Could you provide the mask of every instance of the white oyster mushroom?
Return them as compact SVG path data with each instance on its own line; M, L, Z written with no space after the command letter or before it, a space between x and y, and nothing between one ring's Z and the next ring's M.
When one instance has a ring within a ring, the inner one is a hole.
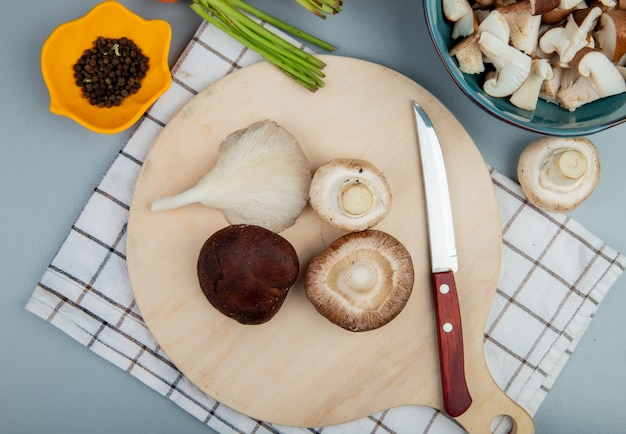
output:
M371 163L366 160L337 158L329 161L318 168L314 173L309 192L309 201L315 213L324 221L331 225L348 232L362 231L371 228L380 222L390 211L392 198L390 187L383 173Z
M574 209L587 199L596 187L600 174L600 158L596 147L589 139L582 137L565 138L549 137L543 137L532 142L522 153L519 158L517 171L520 184L529 201L543 210L554 212L568 212Z
M504 42L497 37L488 32L483 32L480 37L479 42L480 49L483 53L491 62L495 68L495 72L492 71L487 74L483 87L484 91L489 95L493 97L504 97L512 95L522 84L530 74L531 64L531 57Z
M293 225L306 206L311 178L308 160L293 135L272 121L261 121L253 124L228 136L220 146L218 158L211 170L193 187L181 193L154 200L151 207L153 211L168 210L194 203L198 203L220 209L230 224L246 224L260 226L274 232L279 232Z
M512 94L510 99L511 103L520 108L530 111L535 110L542 86L543 82L546 80L551 80L553 77L553 71L547 59L536 59L531 61L531 68L529 76L523 84Z

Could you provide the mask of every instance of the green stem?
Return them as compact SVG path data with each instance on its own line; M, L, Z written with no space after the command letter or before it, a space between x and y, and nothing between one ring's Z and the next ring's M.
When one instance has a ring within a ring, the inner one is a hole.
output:
M219 11L214 10L210 6L209 0L193 0L196 2L190 6L197 14L220 30L245 46L253 50L259 54L269 62L280 69L289 76L308 89L314 91L318 89L319 84L307 74L287 63L273 52L269 51L263 46L258 44L256 40L251 40L247 38L220 19L215 17L208 13L206 9L219 15Z
M325 66L323 62L315 57L278 36L249 17L231 5L232 0L208 0L213 6L222 11L224 15L230 20L237 22L248 28L257 35L264 37L273 44L285 49L291 53L304 59L308 62L320 68Z
M254 30L247 27L233 20L233 23L244 36L254 40L270 52L274 52L278 57L284 57L285 61L295 67L300 66L303 72L308 74L309 70L312 73L311 78L315 79L314 76L324 76L320 68L324 66L322 62L321 66L316 63L312 63L290 50L284 50L277 46L271 41L255 33Z
M229 0L231 4L282 30L287 32L306 41L314 44L328 51L334 51L336 47L333 45L295 27L276 18L271 16L260 10L251 6L242 0Z
M263 47L264 51L270 52L274 56L292 68L299 71L312 80L320 86L324 84L319 78L324 76L323 71L315 65L310 64L306 60L294 55L294 54L289 51L278 49L268 40L261 38L256 35L248 28L242 27L243 28L238 28L242 33L244 37L254 38L255 42L256 42Z
M205 4L210 4L217 10L225 24L256 45L257 49L280 60L287 65L298 70L303 74L318 84L324 84L317 78L323 76L321 69L325 64L318 59L278 37L273 33L263 27L258 23L239 11L230 7L221 0L203 0Z

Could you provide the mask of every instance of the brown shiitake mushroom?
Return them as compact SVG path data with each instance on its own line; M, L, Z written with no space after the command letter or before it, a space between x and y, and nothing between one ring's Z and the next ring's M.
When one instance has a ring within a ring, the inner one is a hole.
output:
M365 160L338 158L329 161L317 169L311 182L309 197L310 204L317 215L326 222L344 231L361 231L371 228L381 221L389 212L391 205L391 193L389 185L382 172L371 163Z
M208 238L202 247L198 258L197 271L200 287L210 303L223 314L234 319L242 324L260 324L269 321L278 311L286 298L289 289L297 279L299 272L299 261L296 251L286 239L262 227L250 225L232 225L218 231Z
M532 142L521 154L518 163L518 179L522 189L530 202L543 210L555 212L568 212L576 208L592 193L596 186L600 175L600 162L598 150L589 139L582 137L543 137Z
M347 234L339 238L310 262L305 275L305 292L308 299L318 311L331 322L349 331L358 332L373 330L386 324L398 315L407 303L413 288L414 272L411 256L402 243L392 236L376 229Z

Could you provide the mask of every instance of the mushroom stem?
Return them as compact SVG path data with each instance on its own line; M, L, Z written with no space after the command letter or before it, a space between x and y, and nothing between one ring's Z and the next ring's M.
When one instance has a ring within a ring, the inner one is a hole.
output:
M562 152L555 159L558 165L560 172L566 177L570 179L578 179L582 177L586 171L588 166L585 156L580 151L569 149Z
M202 188L195 186L179 194L162 197L155 199L151 205L151 211L159 211L172 209L199 202L205 198L205 196L210 196L210 194L203 193Z
M360 216L366 214L372 207L374 203L374 195L368 187L360 183L356 182L343 185L338 195L340 208L348 214L352 216Z
M565 148L552 151L541 168L540 177L540 183L543 187L553 191L564 192L571 191L576 188L580 180L587 171L588 164L585 156L580 151L569 148Z

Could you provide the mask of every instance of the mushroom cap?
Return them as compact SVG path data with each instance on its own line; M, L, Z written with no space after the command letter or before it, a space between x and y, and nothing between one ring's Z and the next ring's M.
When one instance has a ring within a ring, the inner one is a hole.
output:
M521 188L530 202L541 209L552 212L568 212L574 209L587 199L596 187L600 174L600 161L597 149L591 141L584 137L561 138L555 137L543 137L532 142L522 153L519 158L517 172Z
M611 10L603 13L600 18L599 25L599 30L594 32L594 36L602 52L606 54L612 62L617 63L626 55L626 11L622 10Z
M530 10L532 15L542 15L555 9L559 6L561 0L530 0Z
M407 303L413 288L414 270L411 257L404 245L391 235L376 229L347 234L341 237L311 261L306 271L304 287L306 295L317 311L333 323L349 331L358 332L376 329L386 324L398 315Z
M289 289L297 279L299 272L299 263L296 251L286 239L262 227L250 225L230 225L216 232L205 241L199 254L197 266L197 273L201 289L210 303L223 314L234 319L242 324L259 324L267 322L278 312L286 297Z
M391 206L391 191L388 183L382 172L371 163L366 160L338 158L329 161L318 168L312 178L309 196L310 204L317 215L326 222L342 230L350 232L366 230L378 224L389 213Z
M577 54L572 62L572 67L575 67L581 76L590 78L601 97L611 96L626 91L626 85L622 76L618 69L604 53L590 48L583 48Z

